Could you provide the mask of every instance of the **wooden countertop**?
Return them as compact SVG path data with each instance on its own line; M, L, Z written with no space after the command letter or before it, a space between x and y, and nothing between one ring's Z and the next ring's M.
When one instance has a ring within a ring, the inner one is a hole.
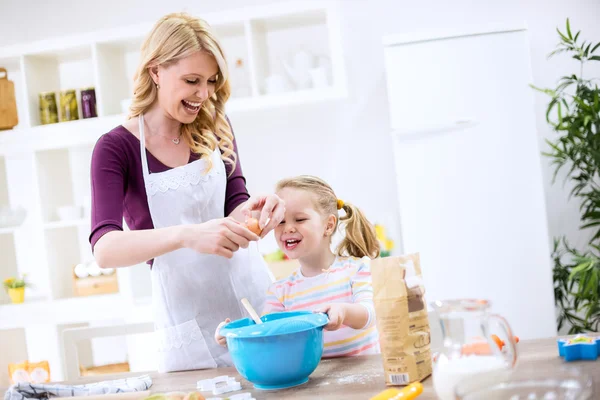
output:
M150 373L153 380L152 393L175 391L182 391L187 392L195 390L197 381L223 375L235 376L242 384L242 392L250 391L257 400L270 399L351 400L367 400L386 388L384 381L381 357L377 356L352 357L327 360L323 360L312 374L308 383L295 388L278 391L267 391L255 390L249 382L240 377L234 368L181 372L164 374ZM524 341L519 344L519 367L530 367L551 373L557 371L564 365L577 366L591 376L596 377L594 391L596 396L600 396L600 361L565 362L558 355L556 337L542 340ZM435 400L431 376L423 381L424 391L418 400ZM91 380L81 378L78 383ZM95 381L100 380L97 376Z
M382 364L380 355L373 356L353 357L327 360L323 360L312 374L308 383L297 387L278 391L267 391L255 390L251 384L240 376L234 368L228 368L159 374L155 372L150 374L153 380L152 393L179 391L187 392L195 390L197 381L223 375L235 376L242 384L242 392L251 392L257 400L269 399L342 400L367 400L385 389ZM594 391L596 396L600 396L600 361L565 362L558 355L556 337L538 340L524 341L519 344L519 367L533 368L551 373L559 370L561 366L577 366L592 377L596 377ZM435 400L431 376L423 381L424 391L418 400ZM70 384L79 384L94 381L106 380L138 375L141 373L129 373L125 375L82 378Z

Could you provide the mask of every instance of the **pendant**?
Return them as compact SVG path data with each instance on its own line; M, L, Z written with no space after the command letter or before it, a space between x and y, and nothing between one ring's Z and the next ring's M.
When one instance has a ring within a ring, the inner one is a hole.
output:
M180 139L178 138L174 138L176 139L172 139L172 142L176 145L178 145L180 143Z

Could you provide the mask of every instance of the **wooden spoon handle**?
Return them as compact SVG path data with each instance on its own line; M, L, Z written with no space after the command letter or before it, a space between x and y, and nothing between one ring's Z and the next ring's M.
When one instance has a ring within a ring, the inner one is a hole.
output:
M262 323L262 321L252 306L246 298L243 298L241 301L242 304L248 312L257 325Z

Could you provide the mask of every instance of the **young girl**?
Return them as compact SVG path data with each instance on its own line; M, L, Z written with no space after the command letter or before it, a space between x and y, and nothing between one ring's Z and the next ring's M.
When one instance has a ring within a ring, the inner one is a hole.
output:
M277 184L276 193L285 203L285 216L274 232L279 247L291 259L298 259L301 267L286 278L272 284L268 290L264 314L281 311L308 310L327 313L330 321L325 328L323 358L372 354L379 353L378 331L376 331L370 270L363 257L375 258L379 253L379 245L373 227L358 208L338 199L330 186L318 177L301 176L282 180ZM345 237L337 248L335 254L331 250L331 239L340 222L345 226ZM224 338L218 334L220 325L216 334L217 341L222 344L226 343ZM339 210L345 213L340 217Z

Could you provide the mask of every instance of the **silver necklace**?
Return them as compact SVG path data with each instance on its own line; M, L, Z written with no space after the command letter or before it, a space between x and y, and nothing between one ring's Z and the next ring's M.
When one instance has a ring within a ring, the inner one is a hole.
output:
M176 145L177 145L181 142L180 141L181 133L179 137L175 138L170 138L166 136L158 134L157 135L165 138L170 139L170 141Z
M180 143L180 139L182 135L181 131L180 134L177 138L170 138L166 136L158 134L154 134L165 138L172 140L170 141L176 145L178 145Z

